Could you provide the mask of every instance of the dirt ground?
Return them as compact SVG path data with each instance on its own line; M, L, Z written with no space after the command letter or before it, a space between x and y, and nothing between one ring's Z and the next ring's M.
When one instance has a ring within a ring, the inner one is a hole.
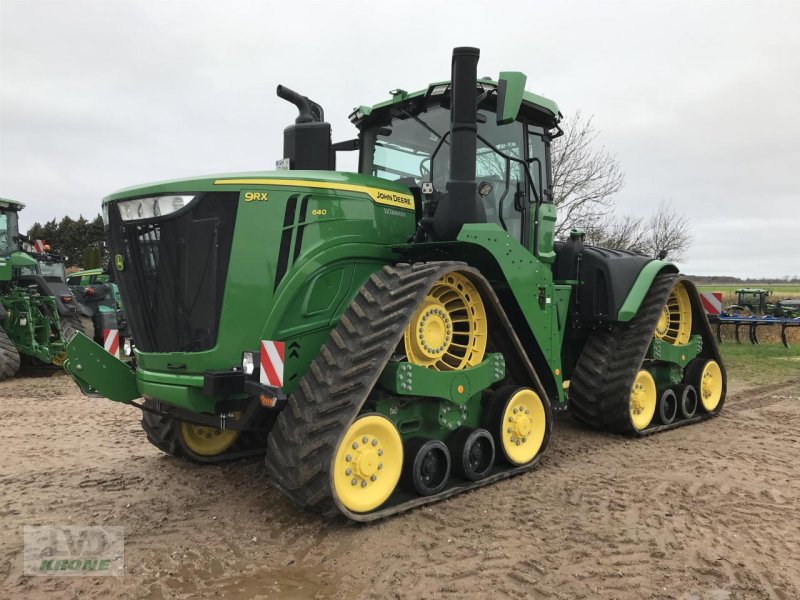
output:
M800 598L800 379L749 390L735 384L720 418L639 440L586 431L560 418L546 460L534 472L366 527L327 522L296 510L268 485L264 465L256 460L219 466L196 466L165 456L148 444L140 428L138 411L109 401L84 398L65 375L28 375L0 384L0 416L2 423L0 478L0 597L21 598L311 598L315 597L378 598L793 598ZM125 577L27 577L22 575L22 527L27 524L125 526Z

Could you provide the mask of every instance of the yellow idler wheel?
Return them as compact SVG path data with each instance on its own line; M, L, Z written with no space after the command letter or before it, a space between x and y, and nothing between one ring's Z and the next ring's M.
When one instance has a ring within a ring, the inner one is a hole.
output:
M534 459L543 445L547 430L547 416L543 402L536 392L528 388L517 388L513 386L505 386L494 393L489 404L484 422L487 429L492 432L495 439L507 461L516 466L525 465Z
M709 412L713 412L718 406L722 396L723 386L723 380L721 368L715 360L708 360L705 364L700 375L698 389L700 400L705 411Z
M692 321L692 314L689 293L683 282L679 282L672 290L663 309L656 326L655 337L674 345L688 343L691 335Z
M407 358L410 363L441 371L458 370L477 365L484 359L487 339L487 317L485 307L479 292L467 277L457 272L451 272L437 281L419 306L404 333L404 341Z
M199 425L185 422L181 422L180 427L181 442L192 452L200 456L210 457L219 455L228 450L235 442L238 439L240 432L232 430L222 430L217 428Z
M641 431L647 428L650 424L655 414L657 403L657 391L655 382L651 374L645 370L640 370L636 377L630 393L629 410L631 423L636 431Z
M343 506L352 512L363 513L377 509L388 499L394 490L401 475L403 460L403 446L399 432L391 421L382 415L368 414L358 418L348 429L342 438L335 454L332 466L332 483L335 494Z

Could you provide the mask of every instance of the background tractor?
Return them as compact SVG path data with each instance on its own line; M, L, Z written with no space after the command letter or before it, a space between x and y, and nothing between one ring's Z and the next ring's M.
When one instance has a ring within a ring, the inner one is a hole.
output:
M61 365L66 357L65 349L66 343L75 333L84 331L80 319L80 311L71 292L64 283L63 261L61 257L44 252L25 252L21 246L24 236L20 236L18 229L18 212L24 207L22 203L6 199L0 199L0 324L0 380L13 376L19 368L22 358L39 365L46 364Z
M118 288L111 275L106 269L100 268L72 272L67 278L67 284L84 312L87 322L84 326L86 335L102 346L105 341L103 332L116 331L118 344L125 349L124 355L129 357L132 353L132 344Z
M725 308L725 314L731 316L747 316L751 315L783 317L792 318L800 317L800 301L789 299L781 300L774 302L768 302L768 297L773 294L769 290L757 288L742 288L736 290L736 303Z
M504 71L496 81L477 78L478 49L457 47L453 54L451 79L412 93L396 89L384 103L356 108L350 116L359 137L334 144L320 105L280 85L278 95L298 106L298 118L284 131L284 170L187 179L125 189L103 200L108 242L130 327L137 343L135 371L79 335L70 342L65 367L85 392L138 406L148 440L167 454L211 463L265 450L270 482L301 507L360 521L376 519L531 470L547 450L555 410L568 410L586 426L637 437L706 419L722 410L726 386L725 371L694 285L671 263L625 252L587 246L576 229L567 241L554 242L556 209L552 202L550 143L558 134L561 115L555 102L526 91L524 74ZM359 173L336 172L335 158L338 151L359 151Z

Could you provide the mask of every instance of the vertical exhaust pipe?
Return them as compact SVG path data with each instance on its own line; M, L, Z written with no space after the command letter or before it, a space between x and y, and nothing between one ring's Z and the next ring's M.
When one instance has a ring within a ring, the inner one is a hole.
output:
M433 218L433 227L436 238L442 240L454 240L465 223L486 223L486 213L477 193L476 170L477 131L477 66L480 52L478 48L460 47L453 50L451 69L451 115L450 138L450 177L447 183L447 191L440 200Z

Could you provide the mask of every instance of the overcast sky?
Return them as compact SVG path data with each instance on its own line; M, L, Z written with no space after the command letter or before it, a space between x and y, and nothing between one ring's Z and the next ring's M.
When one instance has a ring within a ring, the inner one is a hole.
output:
M521 70L528 75L529 89L557 100L564 114L579 110L594 115L600 142L618 157L628 182L617 198L618 211L648 215L662 198L690 217L695 241L682 268L687 273L756 276L800 275L800 115L800 2L471 2L311 2L49 2L0 0L0 195L26 202L21 228L62 215L95 217L102 196L127 185L202 174L271 169L282 154L282 129L294 119L295 108L274 96L280 82L323 104L336 141L354 136L347 117L353 106L383 101L392 88L414 90L448 77L451 48L467 44L482 48L478 75L495 75L501 70Z

